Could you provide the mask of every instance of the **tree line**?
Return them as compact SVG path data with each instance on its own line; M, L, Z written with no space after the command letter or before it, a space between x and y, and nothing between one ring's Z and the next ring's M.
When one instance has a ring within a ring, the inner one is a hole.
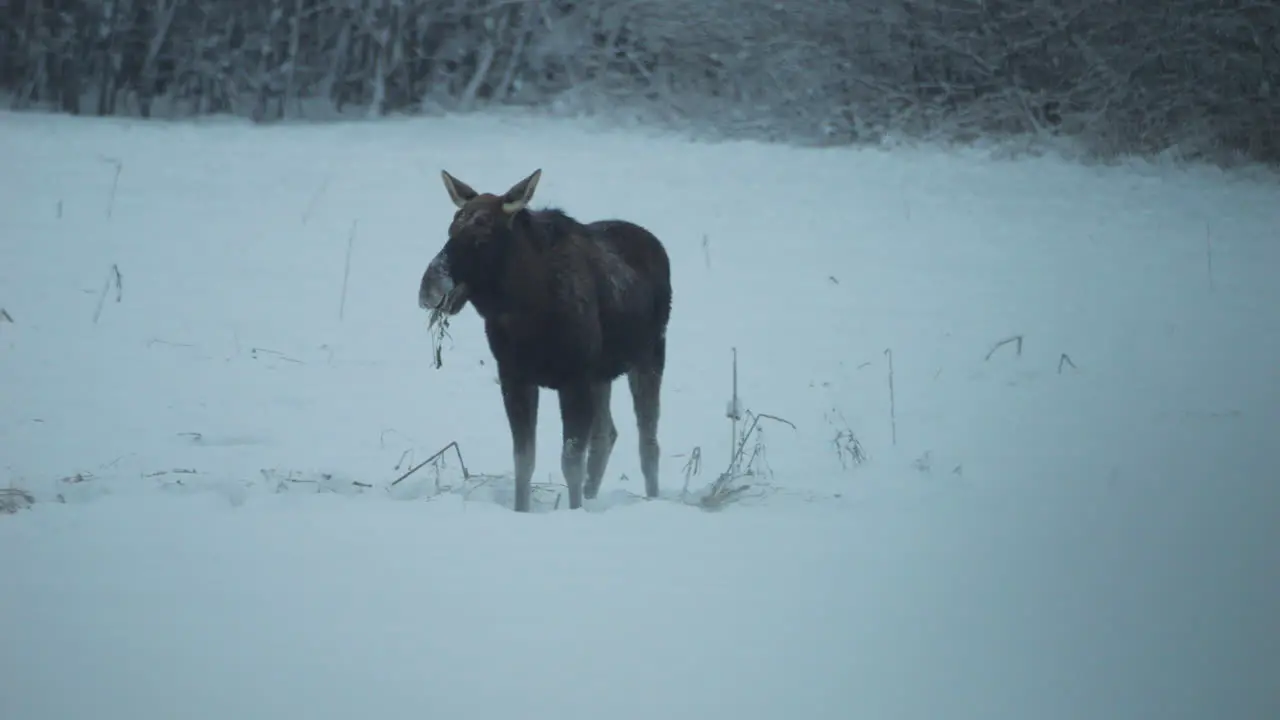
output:
M371 114L463 111L502 104L561 111L627 115L690 129L803 143L851 143L893 133L963 140L985 134L1057 134L1082 140L1099 155L1177 151L1203 157L1280 162L1280 3L1265 0L564 0L6 0L0 3L0 87L14 108L50 108L75 114L177 117L227 112L263 121L314 114L318 107Z

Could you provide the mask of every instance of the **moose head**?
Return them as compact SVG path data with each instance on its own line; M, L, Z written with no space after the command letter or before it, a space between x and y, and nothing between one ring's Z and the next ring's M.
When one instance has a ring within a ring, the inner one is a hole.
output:
M538 169L501 195L479 193L470 186L442 170L443 183L451 199L458 209L449 227L447 242L429 264L422 278L419 295L419 307L439 310L448 315L455 315L465 306L475 289L497 282L511 244L515 238L515 218L531 201L542 171Z

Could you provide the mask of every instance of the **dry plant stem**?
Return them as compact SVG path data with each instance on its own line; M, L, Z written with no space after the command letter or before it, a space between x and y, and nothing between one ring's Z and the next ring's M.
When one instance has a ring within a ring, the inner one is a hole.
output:
M737 350L735 346L732 352L732 390L730 412L730 416L732 421L731 436L731 448L738 442L738 422L740 418L738 387L737 358ZM734 452L731 456L730 470L733 471L740 452Z
M390 486L395 486L412 474L443 455L450 449L454 450L458 458L463 474L464 480L469 479L471 476L467 468L459 446L455 440L451 442L423 461L415 465L392 482Z
M705 509L719 509L751 488L751 484L733 487L732 483L742 475L740 471L747 441L756 435L757 442L752 455L746 462L746 466L749 470L761 454L762 441L757 435L760 421L766 419L784 424L795 430L797 426L785 419L774 415L749 413L752 420L740 437L734 439L732 455L726 470L720 474L710 487L697 501L697 505ZM700 449L695 449L694 455L685 466L686 483L681 497L687 497L687 489L690 476L696 472L700 463ZM730 416L736 426L736 413L730 412ZM731 410L737 410L736 396L735 392L735 403Z
M104 157L103 160L115 167L115 171L109 197L108 207L106 213L107 218L112 219L114 203L118 186L118 182L123 168L123 162L115 158Z
M168 470L161 470L142 474L142 477L148 478L158 477L173 474L183 474L194 475L199 474L197 470L189 468L176 468Z
M886 349L884 352L888 359L888 384L890 404L891 426L891 438L892 444L896 446L896 403L894 385L894 379L893 358L891 349Z
M412 452L412 448L409 448L402 452L402 453L394 468L398 470L402 466L406 464L406 459L411 457Z
M358 221L353 221L348 239L344 265L344 271L341 291L340 304L338 315L341 322L344 318L345 308L352 252L356 234Z
M258 354L270 354L281 360L298 364L306 364L302 361L285 355L281 352L266 348L250 347L250 356L256 358Z
M1205 237L1208 284L1211 292L1215 290L1213 270L1213 251L1211 226L1206 222L1206 233Z
M682 497L687 497L689 485L692 477L697 475L700 471L701 465L701 450L700 446L695 446L683 468L684 480L684 484L682 490Z
M984 361L989 361L996 351L1008 344L1015 343L1015 351L1017 356L1021 356L1023 343L1023 335L1019 334L998 341L985 356Z
M744 453L747 440L755 430L761 419L767 419L782 423L790 426L793 430L797 429L795 425L788 420L775 416L767 414L756 414L745 432L737 444L737 448L731 460L730 465L725 475L733 476Z
M314 209L318 202L324 195L330 182L330 177L326 177L312 196L311 196L302 216L302 224L306 225Z
M106 279L96 307L93 319L94 324L98 323L107 296L113 284L116 289L115 301L118 303L122 301L122 276L117 264L113 264Z

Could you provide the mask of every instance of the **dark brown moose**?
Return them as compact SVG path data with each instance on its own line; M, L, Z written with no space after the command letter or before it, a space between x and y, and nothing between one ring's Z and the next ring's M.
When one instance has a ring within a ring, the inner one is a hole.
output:
M659 445L657 437L667 329L672 301L669 258L661 242L646 229L621 219L581 223L558 209L527 210L541 175L540 168L501 195L480 193L442 170L444 185L458 209L449 227L447 241L425 270L419 292L419 307L455 315L469 302L482 317L490 349L497 364L501 390L513 440L516 512L529 512L535 460L535 435L540 387L558 391L563 430L562 470L568 489L570 510L597 496L617 434L610 410L612 381L626 373L639 429L639 453L647 498L658 496Z

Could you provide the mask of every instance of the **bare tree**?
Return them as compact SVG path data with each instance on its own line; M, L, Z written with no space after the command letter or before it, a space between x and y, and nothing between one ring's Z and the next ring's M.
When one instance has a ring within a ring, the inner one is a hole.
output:
M10 0L0 5L0 85L13 107L173 116L231 112L263 121L304 113L314 100L372 115L439 109L464 112L495 104L523 104L608 114L626 113L690 130L800 142L853 142L890 132L963 139L985 134L1073 137L1101 154L1179 149L1187 154L1280 162L1280 5L1259 0L1147 0L1099 5L1091 0L820 0L786 4L773 0Z

